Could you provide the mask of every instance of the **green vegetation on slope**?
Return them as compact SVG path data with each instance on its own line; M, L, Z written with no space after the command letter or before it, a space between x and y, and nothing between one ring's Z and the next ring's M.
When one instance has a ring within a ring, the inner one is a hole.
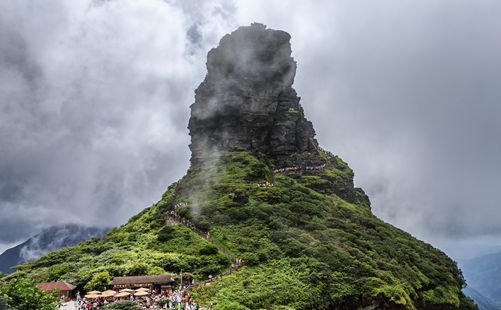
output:
M272 305L289 305L295 308L338 308L355 309L361 305L368 305L376 301L382 306L399 305L409 309L440 305L441 309L458 307L466 302L460 290L463 285L463 279L455 263L441 252L373 216L362 191L353 189L353 172L339 158L327 155L330 163L326 169L320 172L280 174L273 174L270 166L263 160L244 152L224 153L198 170L191 170L179 184L179 195L192 206L197 206L193 220L202 224L211 223L211 235L218 240L235 255L245 259L248 266L230 277L225 278L210 289L203 288L194 291L201 297L222 305L231 302L230 308L235 306L235 302L246 308L268 308ZM274 187L259 187L255 185L267 181L272 182ZM340 197L352 200L358 204L350 203ZM294 288L300 288L301 293L294 292ZM279 296L285 292L284 300ZM262 285L269 282L275 285Z
M366 196L362 190L353 188L353 172L342 160L327 153L321 153L329 165L321 171L273 173L274 166L265 157L244 152L226 152L206 161L202 167L191 168L183 179L168 189L162 200L133 218L126 225L112 230L102 240L94 239L51 253L32 263L22 265L12 277L24 276L37 281L63 279L83 286L98 272L108 272L112 276L185 271L191 272L196 279L204 279L210 274L215 275L227 269L231 263L226 255L204 250L212 245L182 225L163 226L165 212L173 209L176 203L187 202L176 211L210 234L231 256L243 258L247 266L209 286L198 286L191 291L198 301L213 303L217 309L357 309L363 306L376 305L381 308L408 309L475 309L460 291L465 282L456 264L443 253L373 216ZM274 187L257 187L257 183L272 182Z
M82 287L96 275L102 272L107 272L112 276L127 276L153 274L178 273L181 269L185 272L190 273L196 279L204 279L209 275L217 274L228 268L230 261L227 257L220 253L209 255L199 255L211 244L184 226L178 225L171 227L164 226L164 212L161 206L167 204L172 198L172 186L166 193L161 201L130 219L128 223L120 227L110 230L102 239L94 238L72 247L67 247L47 254L36 261L20 265L17 271L6 278L26 277L36 282L63 280ZM85 289L94 289L91 285Z

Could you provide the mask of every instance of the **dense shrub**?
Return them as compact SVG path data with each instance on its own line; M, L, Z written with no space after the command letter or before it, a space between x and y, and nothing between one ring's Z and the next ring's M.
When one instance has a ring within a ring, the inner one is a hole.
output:
M67 273L70 269L70 265L67 263L64 263L57 265L52 268L51 268L50 272L49 281L57 281L63 274Z
M31 310L35 309L40 310L54 310L57 305L56 299L53 294L47 293L43 291L32 283L22 278L18 278L6 283L0 282L0 309L6 309Z
M169 226L164 226L163 229L162 227L158 233L158 235L157 240L160 242L165 242L170 240L175 237L175 230L173 227Z
M148 264L141 262L130 264L126 270L126 275L129 276L137 276L144 275L148 274L148 270L149 268Z
M9 308L9 307L6 300L5 300L3 296L0 296L0 309L4 310L8 310Z
M101 272L96 274L95 274L91 280L85 285L85 289L86 291L99 290L101 291L106 290L109 284L110 280L110 274L107 272Z
M199 250L199 254L202 255L210 255L217 254L218 252L218 248L212 245L208 245L203 248Z

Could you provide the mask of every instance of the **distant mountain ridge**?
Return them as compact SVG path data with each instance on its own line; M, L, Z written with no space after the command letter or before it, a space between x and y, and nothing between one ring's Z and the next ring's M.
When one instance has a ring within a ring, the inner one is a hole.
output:
M501 309L501 252L498 253L490 254L460 262L460 265L468 285L469 290L465 290L466 293L478 303L481 309ZM491 301L495 306L495 308L482 307L482 303L485 298ZM485 297L484 298L478 296L480 295Z
M496 305L495 302L490 299L490 298L486 297L479 292L473 288L472 288L468 286L464 289L463 288L464 293L468 296L474 300L474 301L478 306L480 310L500 310L501 308Z
M0 273L8 274L14 271L11 267L21 263L27 262L38 258L48 252L56 250L63 247L75 245L82 241L95 237L102 237L108 228L89 227L77 224L67 224L65 225L52 226L43 230L39 233L31 237L26 241L3 252L0 256Z

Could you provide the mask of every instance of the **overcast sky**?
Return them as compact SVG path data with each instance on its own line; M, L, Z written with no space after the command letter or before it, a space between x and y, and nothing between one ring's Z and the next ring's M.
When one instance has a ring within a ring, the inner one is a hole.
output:
M401 1L289 1L93 0L57 0L37 1L0 1L0 251L51 225L72 222L103 226L118 225L159 199L166 187L186 172L189 157L187 124L194 91L205 75L206 54L224 34L255 21L291 33L293 56L299 64L295 84L307 116L314 124L320 145L344 158L355 171L357 184L370 195L375 215L458 257L466 256L467 249L501 245L501 212L499 198L501 187L501 25L499 1Z

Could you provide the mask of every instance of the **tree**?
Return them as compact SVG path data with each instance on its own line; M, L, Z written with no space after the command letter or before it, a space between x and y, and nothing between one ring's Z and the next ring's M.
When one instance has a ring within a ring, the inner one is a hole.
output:
M148 269L149 267L146 263L142 262L137 262L127 267L126 274L129 276L136 276L145 275L148 273Z
M212 245L206 245L201 249L199 250L199 254L202 255L213 255L218 253L218 248Z
M0 309L9 309L9 308L21 310L52 310L56 308L57 304L56 299L54 295L43 291L32 283L22 278L18 278L6 283L0 282Z
M102 272L95 274L91 280L86 284L84 288L86 291L97 290L102 290L100 291L106 290L109 284L110 280L110 274L107 272Z
M9 307L4 297L0 295L0 309L4 309L8 310L9 308Z

